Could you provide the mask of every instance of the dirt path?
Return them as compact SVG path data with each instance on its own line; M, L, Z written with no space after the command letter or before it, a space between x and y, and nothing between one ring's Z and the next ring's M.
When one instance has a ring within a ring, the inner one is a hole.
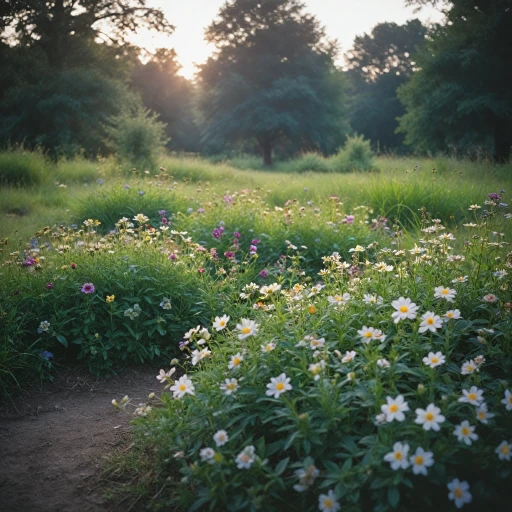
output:
M113 378L97 378L87 373L70 373L63 375L53 383L45 383L42 389L21 396L16 401L17 412L12 406L0 407L0 512L92 512L108 510L99 490L91 485L94 476L107 454L117 445L128 440L130 435L129 415L115 410L110 403L113 398L120 399L127 393L136 403L145 402L150 391L160 391L161 387L155 377L158 372L148 368L126 371Z

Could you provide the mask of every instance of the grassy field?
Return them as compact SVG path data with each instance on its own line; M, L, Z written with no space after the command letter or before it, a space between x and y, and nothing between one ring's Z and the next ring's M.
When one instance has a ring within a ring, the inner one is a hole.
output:
M136 416L134 442L129 452L112 458L106 474L125 475L110 493L113 499L173 510L278 511L348 510L355 511L430 510L438 504L479 508L484 504L503 510L510 497L504 490L511 475L512 356L510 218L508 211L512 167L448 159L376 158L372 172L304 172L304 162L277 163L272 170L255 169L250 158L214 163L198 158L162 157L159 168L139 170L113 160L49 162L36 153L0 153L1 195L0 384L4 396L14 397L17 386L51 377L60 366L79 363L95 374L110 374L133 364L159 365L162 393L153 393L143 405L127 397L112 406Z

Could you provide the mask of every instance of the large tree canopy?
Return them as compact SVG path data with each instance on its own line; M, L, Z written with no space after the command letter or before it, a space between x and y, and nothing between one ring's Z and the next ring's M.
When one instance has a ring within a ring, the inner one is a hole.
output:
M512 32L512 4L510 0L454 0L446 6L447 23L436 27L432 32L424 50L418 54L417 61L421 70L413 75L411 80L399 90L399 96L407 111L400 121L400 129L406 136L406 142L419 151L444 151L451 149L466 153L473 152L478 149L492 153L498 161L506 160L510 155L512 140ZM409 3L424 4L436 1L418 0Z
M370 33L355 37L353 48L345 55L347 71L350 122L352 129L370 139L374 147L386 150L399 150L403 145L403 136L395 133L398 126L397 118L406 111L397 98L396 92L399 86L406 82L415 69L414 53L424 45L427 29L417 18L403 25L392 23L382 23L375 26Z
M332 64L336 51L336 43L326 40L324 31L315 17L304 12L304 4L297 0L232 0L223 6L217 18L206 30L206 39L215 45L218 51L199 69L198 82L201 90L200 103L205 142L218 148L230 143L255 139L263 152L265 164L271 164L272 150L279 141L285 140L295 148L319 150L325 152L334 151L346 133L341 76Z

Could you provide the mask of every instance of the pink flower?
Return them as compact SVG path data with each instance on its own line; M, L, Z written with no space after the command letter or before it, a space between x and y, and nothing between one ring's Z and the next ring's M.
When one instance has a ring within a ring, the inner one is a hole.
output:
M95 289L94 285L91 283L86 283L82 286L81 291L82 292L86 294L90 294L94 293Z

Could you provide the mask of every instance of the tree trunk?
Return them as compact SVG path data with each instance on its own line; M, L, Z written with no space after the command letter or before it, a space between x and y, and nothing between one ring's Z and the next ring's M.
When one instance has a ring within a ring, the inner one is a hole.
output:
M496 163L505 163L509 161L511 151L512 141L510 124L506 118L497 118L494 127L494 159Z
M272 165L272 141L269 139L264 139L262 145L264 164L267 168L268 167Z

